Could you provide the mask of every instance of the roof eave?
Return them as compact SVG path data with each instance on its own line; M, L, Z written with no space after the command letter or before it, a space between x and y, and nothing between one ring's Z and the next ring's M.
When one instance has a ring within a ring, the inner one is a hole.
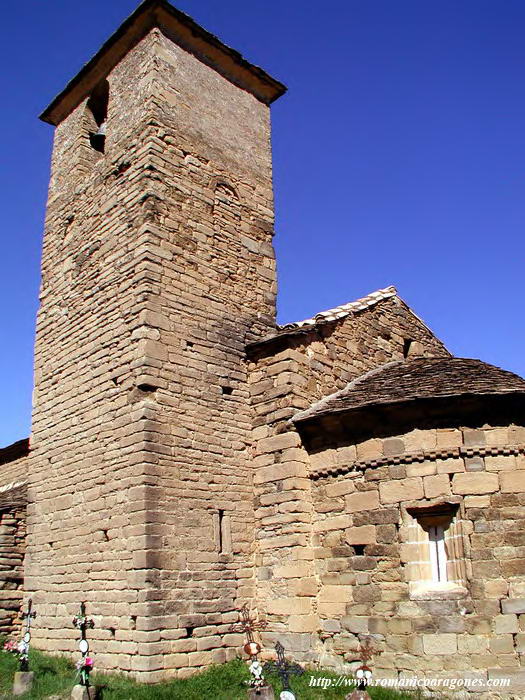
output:
M41 120L56 126L74 110L92 91L99 81L106 77L115 65L153 28L157 27L170 38L239 87L249 92L265 104L270 104L286 92L287 87L273 78L262 69L246 61L240 53L227 46L185 14L174 7L166 0L145 0L122 24L93 57L67 85L63 91L53 100L40 116Z
M25 438L5 447L0 448L0 465L8 463L20 458L28 455L30 451L30 443L29 438Z
M424 402L444 400L448 399L452 400L456 400L472 398L481 399L499 397L508 397L521 396L525 398L525 391L517 390L514 391L511 390L502 392L465 392L432 396L421 396L405 397L381 402L377 401L368 403L363 403L351 406L346 406L336 407L321 411L315 411L315 406L297 413L291 418L289 422L294 425L299 425L324 419L328 416L337 416L345 414L349 414L360 411L373 410L379 408L386 408L402 404L413 404L417 402Z

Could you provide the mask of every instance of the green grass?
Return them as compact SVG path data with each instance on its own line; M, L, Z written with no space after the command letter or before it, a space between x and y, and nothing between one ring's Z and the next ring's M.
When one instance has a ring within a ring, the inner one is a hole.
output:
M246 663L240 660L235 660L230 663L213 667L186 680L179 680L153 685L138 684L124 675L108 674L92 674L92 684L101 689L101 697L106 700L198 700L247 700L247 686L244 682L249 676ZM40 700L53 695L67 699L76 680L76 670L72 662L62 657L53 657L32 650L30 660L31 670L35 673L33 689L29 695L23 696L24 700ZM319 671L311 672L307 670L303 676L293 677L291 683L298 700L342 700L351 688L331 688L309 687L311 677L337 678L338 676L328 671ZM12 700L11 690L14 672L17 668L17 661L14 655L0 652L0 699L5 700ZM373 700L394 700L409 699L414 700L417 696L413 694L398 693L380 688L371 688L369 692ZM282 688L279 679L272 676L268 678L272 683L277 699Z
M76 670L73 663L63 657L54 657L31 651L30 660L31 670L35 672L32 694L24 697L32 698L46 698L52 695L58 695L71 690L75 682ZM11 692L14 674L18 667L17 659L14 655L2 652L0 654L0 698L12 698Z

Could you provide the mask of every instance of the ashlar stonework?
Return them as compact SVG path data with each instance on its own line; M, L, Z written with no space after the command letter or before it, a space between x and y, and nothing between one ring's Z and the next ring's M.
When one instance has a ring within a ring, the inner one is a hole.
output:
M508 675L519 688L525 649L525 380L479 361L455 358L390 287L284 328L276 325L273 197L269 106L286 88L162 0L146 0L41 115L55 127L35 354L35 392L31 440L0 450L0 633L15 628L22 597L32 597L39 614L33 630L33 645L48 652L73 653L76 644L71 619L83 600L96 624L89 637L98 668L128 672L147 683L188 674L239 655L243 636L229 631L245 602L268 622L262 641L268 650L279 640L293 660L334 666L359 663L359 644L370 634L382 652L374 664L382 676L431 675L489 679Z

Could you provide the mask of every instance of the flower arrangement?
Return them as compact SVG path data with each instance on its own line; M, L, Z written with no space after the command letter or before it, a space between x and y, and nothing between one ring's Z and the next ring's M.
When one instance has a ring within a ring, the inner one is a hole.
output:
M3 647L3 651L7 652L8 653L18 654L19 652L18 648L19 644L13 640L9 640L4 643Z
M93 669L94 663L93 659L88 656L84 656L76 662L76 666L78 673L80 677L80 684L83 686L89 686L89 675Z
M77 661L76 666L77 670L80 671L83 669L87 669L91 671L94 665L93 659L90 657L84 657Z
M84 615L76 615L73 619L72 623L76 628L80 629L85 628L92 629L94 626L94 621L86 616Z
M28 666L29 654L29 646L24 640L17 642L13 640L9 640L3 644L3 651L7 653L11 653L17 656L19 662L20 670L27 670Z

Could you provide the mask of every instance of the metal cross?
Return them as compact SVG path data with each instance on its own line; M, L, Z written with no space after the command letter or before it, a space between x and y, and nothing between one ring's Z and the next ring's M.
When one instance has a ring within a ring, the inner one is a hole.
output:
M264 666L265 672L274 673L278 673L283 685L283 691L289 691L291 690L289 682L290 675L300 675L304 673L304 669L299 664L292 662L288 662L285 657L283 645L278 641L275 646L275 648L277 655L277 660L268 662Z
M21 672L29 672L29 648L31 637L31 623L36 617L36 613L33 609L32 599L28 599L28 606L26 611L22 613L22 620L25 621L25 630L22 641L19 646L20 651L19 654L19 667Z
M361 666L356 671L357 684L355 689L358 691L365 691L372 678L372 670L368 665L368 664L374 656L382 653L382 650L377 649L372 643L372 639L368 637L359 644L359 653L361 661Z
M82 659L77 665L80 675L80 685L85 686L89 686L89 674L92 666L88 662L89 644L86 638L86 630L94 628L94 621L86 616L86 608L85 603L81 603L80 608L80 612L73 618L73 625L79 629L81 634L81 638L79 642L79 649L82 655Z
M246 634L247 642L250 643L255 643L253 632L260 631L266 628L268 623L265 621L257 621L251 617L248 602L241 609L241 621L230 626L229 631L231 633L241 633Z
M373 646L370 637L367 637L364 642L360 643L359 649L360 659L365 666L375 655L380 655L383 651Z

